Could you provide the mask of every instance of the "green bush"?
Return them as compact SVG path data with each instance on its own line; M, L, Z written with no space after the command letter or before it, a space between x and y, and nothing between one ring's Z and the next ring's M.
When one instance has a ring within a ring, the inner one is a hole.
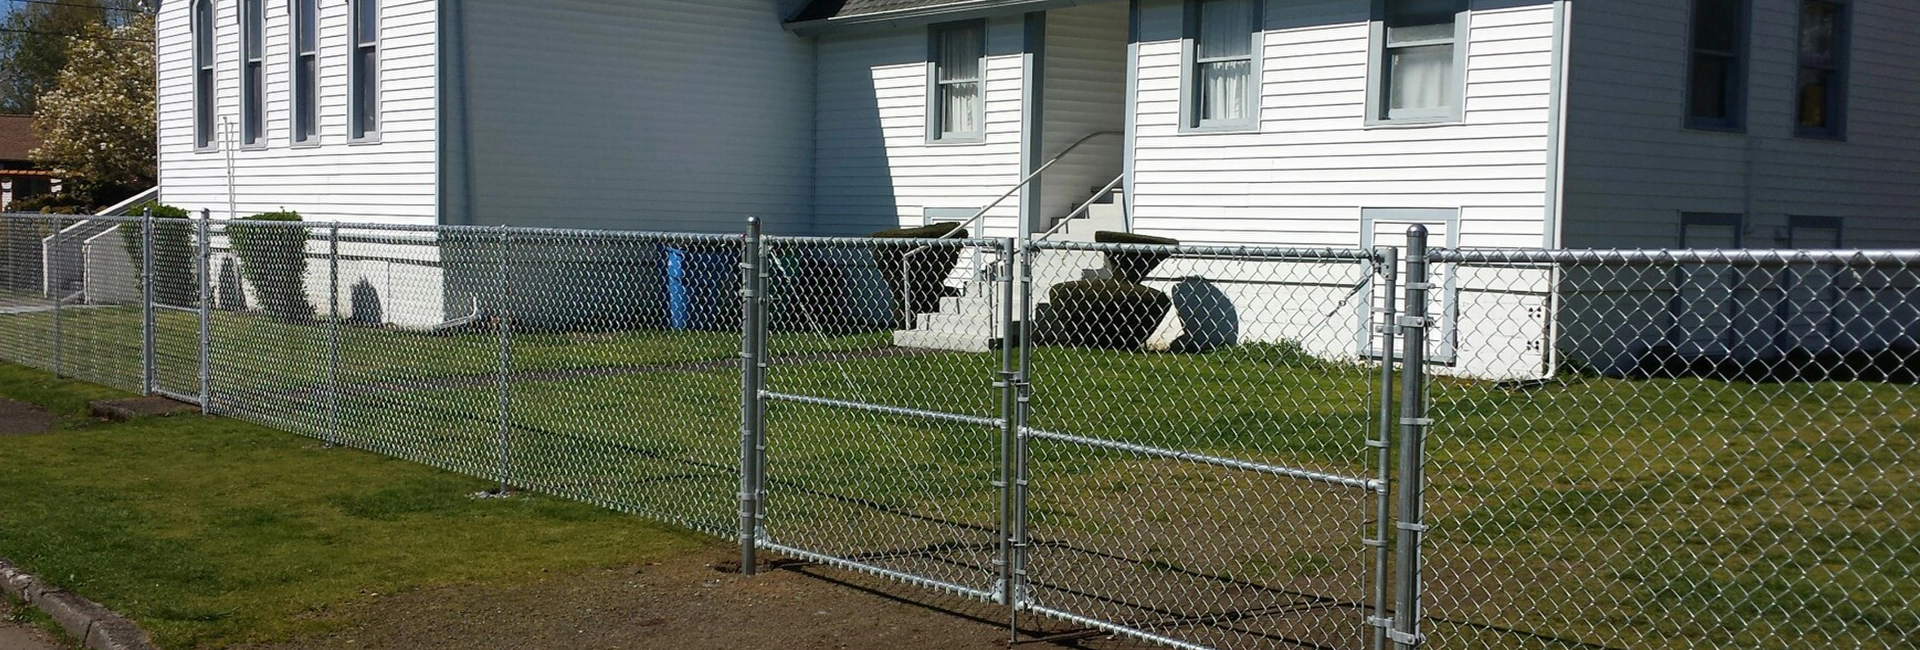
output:
M1115 279L1131 283L1141 282L1162 262L1171 256L1164 252L1108 251L1104 253L1108 267ZM1105 244L1127 244L1173 246L1181 244L1177 239L1110 231L1096 231L1095 242Z
M152 208L154 218L154 244L155 300L160 304L179 306L192 306L198 304L198 293L194 238L195 227L187 210L152 202L132 208L128 214L138 216L147 208ZM142 268L141 226L137 223L122 223L119 229L126 250L135 269Z
M1172 308L1171 300L1165 293L1136 283L1109 279L1073 281L1054 285L1049 291L1049 309L1035 336L1041 344L1127 350L1140 350Z
M307 262L306 247L309 234L306 228L249 224L244 222L296 222L302 219L295 212L275 212L248 217L228 226L226 232L241 263L241 274L254 291L260 307L265 313L276 318L297 322L311 320L314 309L308 299L305 284Z
M916 255L911 262L913 268L907 269L905 255L918 247L911 246L890 246L873 248L872 256L894 299L900 322L910 328L914 314L938 311L940 298L946 295L945 281L959 260L961 248L957 246L945 246L927 249ZM884 230L873 234L872 238L889 239L932 239L950 236L961 228L961 224L954 222L943 222L919 227ZM912 305L906 305L902 299L904 289L911 285Z

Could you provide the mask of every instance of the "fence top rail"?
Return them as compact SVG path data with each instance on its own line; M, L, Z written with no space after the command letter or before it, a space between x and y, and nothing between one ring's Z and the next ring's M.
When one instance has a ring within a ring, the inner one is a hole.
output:
M143 219L143 215L119 216L99 216L41 213L0 213L0 219L21 221L58 222L70 224L86 221L95 221L107 223L140 223Z
M312 230L326 230L337 229L343 233L351 233L361 237L381 237L377 233L403 233L448 234L485 238L507 235L517 239L631 239L687 242L732 243L741 241L744 236L739 234L549 228L539 227L416 224L391 224L339 221L258 221L242 220L208 220L209 225L218 228L232 226L253 227L296 228Z
M1381 255L1370 249L1361 248L1301 247L1276 247L1245 245L1218 246L1214 245L1171 245L1100 243L1060 241L1049 241L1030 243L1031 248L1043 250L1064 250L1098 252L1120 252L1164 254L1180 257L1209 257L1264 258L1300 260L1377 260Z
M763 241L770 245L807 246L846 246L890 248L927 246L941 248L1007 248L1009 240L996 238L907 238L800 236L764 236Z
M1428 252L1427 261L1439 263L1478 264L1531 264L1591 266L1638 266L1684 264L1705 264L1756 267L1826 264L1858 267L1867 266L1899 266L1920 265L1920 249L1851 250L1739 249L1695 249L1691 250L1643 249L1532 250L1514 249L1436 249Z

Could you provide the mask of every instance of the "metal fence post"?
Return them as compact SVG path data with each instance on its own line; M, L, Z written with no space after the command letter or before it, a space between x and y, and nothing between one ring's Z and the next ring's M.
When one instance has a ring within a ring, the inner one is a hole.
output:
M497 423L499 451L499 495L507 495L510 489L511 461L509 419L510 409L511 337L512 295L508 261L510 242L510 229L503 224L498 230L496 272L498 306L496 310L495 323L498 336L498 353L499 369Z
M336 222L329 227L329 251L328 255L329 303L327 334L326 386L327 430L330 445L342 445L343 436L339 425L339 394L338 373L340 366L340 342L342 326L339 309L339 228Z
M762 339L760 317L760 271L761 221L750 216L741 252L741 383L740 478L739 497L740 517L739 540L741 556L740 571L747 576L757 574L756 548L761 512L758 502L761 492L758 482L763 450L759 438L759 430L763 423L761 403Z
M63 358L64 337L63 326L63 313L64 291L60 284L60 255L62 248L61 221L57 218L48 218L53 225L51 239L52 244L46 249L43 262L43 275L50 279L46 287L53 302L52 361L53 372L57 378L65 378Z
M997 595L1010 608L1010 637L1017 640L1017 614L1012 614L1015 601L1012 551L1013 540L1012 531L1014 455L1018 434L1016 422L1018 369L1015 354L1019 344L1016 330L1014 280L1017 269L1018 239L1007 238L1002 245L995 294L1000 304L999 319L1001 361L1000 378L996 385L1001 395L1000 415L1002 426L1000 446L1000 466L995 486L999 491L998 536L998 555L995 562L999 571Z
M157 366L155 302L154 232L153 211L151 207L143 208L141 224L142 344L142 384L144 393L150 395L158 393Z
M1018 284L1018 344L1014 383L1014 404L1012 428L1014 432L1012 504L1011 579L1009 610L1010 625L1017 631L1020 612L1027 602L1028 516L1029 456L1029 425L1032 391L1031 381L1033 342L1032 286L1034 249L1030 241L1019 247Z
M1400 414L1399 512L1396 524L1396 603L1393 625L1387 634L1397 650L1413 650L1424 642L1421 626L1421 538L1426 529L1423 522L1424 460L1424 433L1432 421L1426 418L1425 388L1426 370L1425 355L1431 321L1428 316L1428 292L1432 287L1428 275L1427 244L1428 230L1417 223L1408 229L1405 315L1396 321L1405 339Z
M198 334L198 376L202 414L210 414L212 410L212 389L210 371L210 328L214 280L211 269L210 211L203 209L196 229L197 249L197 268L199 277Z
M1379 356L1380 360L1379 397L1376 414L1378 421L1376 436L1367 443L1376 452L1377 479L1375 513L1375 535L1364 542L1375 550L1373 615L1367 621L1373 627L1372 646L1373 650L1386 650L1391 619L1386 615L1392 606L1392 551L1389 545L1394 538L1390 520L1392 516L1392 440L1396 424L1393 420L1395 398L1393 394L1397 330L1398 268L1398 251L1390 246L1376 249L1377 274L1382 286L1383 306L1378 308Z

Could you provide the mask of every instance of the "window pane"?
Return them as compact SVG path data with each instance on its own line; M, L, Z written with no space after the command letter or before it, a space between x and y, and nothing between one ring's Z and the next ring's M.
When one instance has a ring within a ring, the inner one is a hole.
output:
M1737 48L1739 27L1741 23L1741 0L1695 0L1693 20L1695 50L1707 50L1719 52L1732 52Z
M1212 121L1240 121L1247 117L1252 68L1250 61L1224 61L1199 65L1199 119L1204 123Z
M1450 89L1454 64L1454 48L1451 44L1397 49L1389 51L1389 106L1391 110L1447 108L1450 104Z
M203 68L196 74L196 145L203 147L210 146L212 142L212 125L213 119L211 110L213 90L213 71L209 68Z
M262 23L261 0L247 0L244 4L245 20L245 50L247 58L257 58L261 56L262 48Z
M197 63L202 66L211 65L212 57L212 23L210 5L209 0L202 0L195 5L195 23L194 27Z
M939 81L958 81L975 80L980 78L980 66L984 43L983 33L976 27L942 29L939 34L939 48L937 65Z
M1833 73L1828 70L1801 68L1797 102L1797 123L1803 127L1822 129L1830 127L1831 80Z
M376 42L378 35L378 0L358 0L355 4L357 42L363 44Z
M1252 35L1253 29L1251 0L1207 0L1199 5L1197 37L1197 52L1199 57L1205 59L1249 56L1252 51Z
M1405 44L1440 41L1451 42L1455 37L1455 26L1449 23L1444 24L1397 27L1390 27L1386 28L1387 44L1393 46Z
M1693 68L1690 82L1692 86L1689 95L1689 115L1696 118L1725 119L1732 115L1731 98L1729 93L1733 60L1726 57L1708 54L1696 54L1693 58Z
M316 0L297 0L295 19L298 25L297 32L297 46L299 52L314 52L317 38L316 29Z
M1388 0L1387 4L1386 26L1391 27L1402 27L1443 24L1451 25L1455 20L1459 7L1457 0Z
M253 144L260 142L263 131L263 68L259 62L247 64L245 70L245 88L244 143Z
M1803 6L1802 14L1800 48L1800 60L1802 65L1808 66L1831 67L1836 61L1838 22L1838 6L1823 2L1805 2Z
M315 58L311 55L300 57L296 68L296 139L306 140L316 133L315 122L315 81L316 77Z
M945 135L969 134L983 131L979 122L981 99L979 82L941 85L940 90L940 134Z
M369 47L361 47L356 52L359 62L360 78L359 76L358 108L360 119L359 131L361 135L378 130L378 87L377 83L378 71L377 50Z

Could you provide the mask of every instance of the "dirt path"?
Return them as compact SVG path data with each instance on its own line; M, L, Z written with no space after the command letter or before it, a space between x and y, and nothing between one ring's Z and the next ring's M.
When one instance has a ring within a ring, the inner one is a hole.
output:
M0 436L44 433L52 430L57 422L57 418L39 407L34 405L0 397Z
M965 601L950 601L902 587L815 567L775 570L752 578L716 570L728 560L710 553L673 559L659 564L556 576L537 584L515 587L455 587L369 597L348 614L359 624L329 636L292 643L246 647L250 650L481 649L680 649L875 650L903 648L934 650L1006 649L1008 632L997 607ZM1063 646L1031 643L1022 647L1049 649Z
M12 622L18 611L12 603L4 597L0 597L0 650L60 650L65 647L55 642L45 630L28 625Z

